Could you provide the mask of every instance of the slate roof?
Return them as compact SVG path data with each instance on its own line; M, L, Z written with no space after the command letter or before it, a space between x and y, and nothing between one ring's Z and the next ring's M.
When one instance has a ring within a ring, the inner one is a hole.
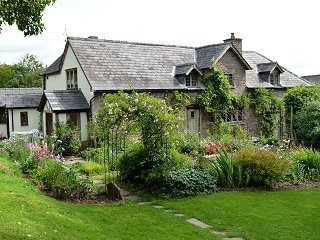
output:
M0 107L13 108L37 108L39 105L43 91L41 88L2 88L4 89L0 89Z
M74 111L83 110L87 110L91 109L85 98L81 90L75 89L77 90L59 90L45 91L40 104L38 110L42 110L46 101L47 100L51 107L53 111Z
M311 82L320 83L320 75L309 75L307 76L303 76L301 77Z
M175 70L174 75L177 76L175 75L180 75L184 74L185 75L189 75L190 72L194 69L201 75L203 75L202 71L199 68L195 63L185 63L187 64L183 64L181 65L175 66Z
M167 45L145 44L120 41L116 41L97 39L68 37L68 41L82 67L82 68L94 91L114 91L119 89L154 90L168 90L175 89L177 90L186 89L185 85L172 76L172 67L178 65L193 62L194 58L194 48L190 47Z
M250 65L252 68L252 70L247 70L246 73L246 86L249 88L265 87L268 88L285 88L292 87L303 84L307 86L311 86L312 84L306 80L294 74L283 67L281 67L284 72L280 74L280 84L279 86L275 86L267 82L262 80L259 74L258 67L259 64L271 63L275 63L273 61L262 55L256 52L252 51L244 51L242 52L243 56Z
M213 58L215 62L225 53L230 46L230 44L226 43L220 43L222 44L217 44L205 46L197 48L196 49L196 61L198 66L202 69L207 68L211 68L212 66L212 60Z
M42 74L42 75L46 75L60 72L61 64L62 58L63 60L63 55L62 55L58 58L47 68L46 69Z
M263 63L257 64L257 71L260 73L265 72L269 72L269 73L273 71L276 67L277 68L279 69L281 73L285 71L281 68L281 66L276 62L269 62L267 63Z
M236 54L242 62L245 65L246 69L250 69L250 66L246 61L231 43L222 43L220 44L216 44L199 47L195 49L195 56L197 65L200 69L211 68L212 66L212 59L216 64L220 59L230 48L233 49Z

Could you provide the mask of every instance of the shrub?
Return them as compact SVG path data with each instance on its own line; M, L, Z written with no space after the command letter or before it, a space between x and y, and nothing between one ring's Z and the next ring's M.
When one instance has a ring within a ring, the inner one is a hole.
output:
M179 169L170 171L165 178L164 185L165 192L169 193L169 195L174 196L184 196L195 195L201 193L212 193L217 191L216 182L216 178L201 169L195 168L183 168Z
M80 172L85 174L88 175L96 174L100 174L105 172L105 169L103 164L95 163L97 162L87 161L89 162L82 163L80 168ZM106 172L107 170L107 165L106 167Z
M308 147L313 147L317 149L320 149L320 100L316 100L308 103L294 116L294 128L295 128L298 140Z
M235 166L241 169L243 176L247 176L249 178L247 183L251 185L265 186L269 186L274 184L280 181L284 176L288 170L290 166L289 160L280 157L280 155L276 153L262 149L256 148L242 148L239 152L235 153L233 157Z
M91 185L87 180L78 178L75 173L66 168L57 160L49 158L45 158L40 161L38 169L34 171L33 175L33 179L43 185L47 188L52 191L54 197L61 199L72 198L85 198L92 197L95 193Z
M193 151L198 150L199 146L200 148L200 143L199 136L191 131L187 130L189 131L186 131L183 137L183 139L180 147L180 151L183 153L190 153Z
M304 148L296 150L291 154L294 165L300 165L299 169L300 169L303 176L299 178L301 179L302 178L306 180L319 180L320 178L320 153L310 148ZM297 172L297 178L299 173L300 172Z
M125 153L120 157L119 162L119 169L122 179L135 182L142 182L146 183L151 184L157 183L158 180L162 179L166 172L174 167L178 167L189 166L193 164L189 156L185 154L182 154L175 150L170 150L166 156L163 157L167 159L164 163L162 162L157 165L151 165L150 161L146 161L147 156L146 151L142 143L137 143L127 149Z
M122 179L132 181L138 181L138 182L142 181L145 177L144 175L148 167L147 165L146 167L146 155L144 146L140 143L138 143L126 149L125 153L120 157L119 164L119 169L121 176Z
M53 140L52 138L51 140L55 147L55 152L53 153L57 154L61 152L61 150L64 155L69 155L73 154L78 153L79 150L81 146L81 139L80 132L77 128L72 122L68 121L67 123L57 123L55 126L54 132L55 136Z

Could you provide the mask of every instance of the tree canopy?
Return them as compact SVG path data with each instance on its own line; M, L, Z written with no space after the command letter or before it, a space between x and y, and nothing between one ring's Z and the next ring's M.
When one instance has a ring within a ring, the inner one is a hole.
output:
M42 33L45 28L44 24L42 22L43 11L44 11L46 7L55 2L55 0L0 0L0 32L2 29L2 25L5 24L12 25L16 24L16 25L21 32L22 30L25 36L37 35L40 33Z
M30 54L26 54L18 63L12 65L4 64L0 64L0 88L17 88L38 87L42 87L42 78L40 75L44 68L43 63L39 61L35 55Z

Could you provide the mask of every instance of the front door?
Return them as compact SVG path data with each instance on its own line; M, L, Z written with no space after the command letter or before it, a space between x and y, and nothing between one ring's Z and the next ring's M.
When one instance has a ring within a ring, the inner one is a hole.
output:
M46 121L46 135L50 135L48 136L52 135L53 125L53 114L51 113L46 113L46 117L45 115Z
M199 109L191 108L189 109L187 109L187 126L188 130L192 131L194 133L200 134L200 113Z

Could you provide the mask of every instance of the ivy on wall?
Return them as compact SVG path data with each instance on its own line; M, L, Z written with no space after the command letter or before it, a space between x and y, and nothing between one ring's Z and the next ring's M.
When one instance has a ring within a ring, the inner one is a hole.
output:
M231 93L231 88L227 78L224 74L222 70L220 70L214 65L211 70L210 74L204 76L200 81L205 85L206 89L199 93L196 99L198 104L207 112L211 113L218 110L230 110L235 109L240 102L240 100L238 96Z
M257 88L249 93L249 105L253 110L257 118L260 128L261 134L266 137L272 137L275 129L278 113L282 109L282 104L280 100L274 95L272 91L265 88Z

